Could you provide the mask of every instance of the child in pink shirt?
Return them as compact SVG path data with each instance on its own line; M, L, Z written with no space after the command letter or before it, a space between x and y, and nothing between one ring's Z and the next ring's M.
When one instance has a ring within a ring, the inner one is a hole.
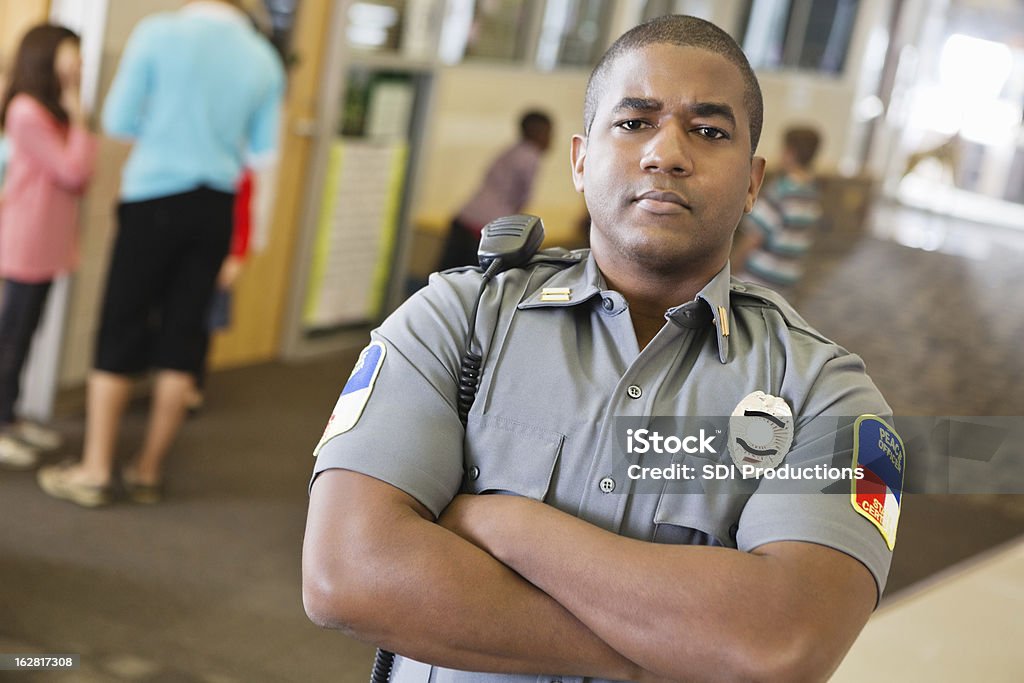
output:
M0 465L25 468L37 464L39 450L59 446L59 435L38 425L18 420L13 409L20 390L19 378L53 279L76 268L78 256L78 204L93 171L97 144L86 128L79 95L81 61L78 36L64 27L44 25L31 29L22 40L6 92L0 102L0 123L11 151L0 204L0 278L4 278L0 311Z

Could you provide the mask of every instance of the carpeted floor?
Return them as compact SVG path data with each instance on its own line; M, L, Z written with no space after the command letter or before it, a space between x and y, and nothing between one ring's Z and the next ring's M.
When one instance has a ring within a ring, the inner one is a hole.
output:
M269 365L216 373L209 378L207 407L183 430L169 469L169 500L157 506L116 505L100 510L85 510L41 496L30 473L0 473L0 616L0 652L69 652L82 654L83 670L73 675L19 674L17 681L143 681L149 682L365 681L372 651L337 634L320 630L307 621L301 606L299 564L312 450L354 360L354 353L305 365ZM120 453L129 454L141 440L145 407L140 401L129 413ZM83 433L80 415L60 421L69 438L63 453L77 453Z

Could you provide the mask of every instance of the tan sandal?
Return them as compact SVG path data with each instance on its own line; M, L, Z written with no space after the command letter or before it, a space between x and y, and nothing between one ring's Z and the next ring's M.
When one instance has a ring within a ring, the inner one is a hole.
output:
M52 497L68 501L84 507L93 508L109 505L113 499L109 484L102 485L88 484L76 481L72 478L75 463L69 462L40 468L37 474L37 481L43 492Z
M155 504L161 502L163 498L163 486L162 482L155 484L148 484L140 482L136 479L134 471L129 468L125 468L121 474L121 479L126 498L132 502L142 504Z

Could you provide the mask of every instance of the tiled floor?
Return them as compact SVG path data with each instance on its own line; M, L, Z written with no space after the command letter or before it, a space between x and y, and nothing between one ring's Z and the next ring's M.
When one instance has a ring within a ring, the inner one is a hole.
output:
M1021 274L1024 263L1024 231L988 227L883 205L872 213L871 234L858 237L824 235L810 261L808 273L795 297L798 308L812 326L865 358L869 372L898 415L1024 415L1024 358L1019 340L1024 339L1024 300Z
M833 683L860 683L864 681L928 681L932 682L981 681L988 683L1019 683L1024 675L1024 617L1024 541L1016 541L929 581L885 605L877 611L832 679Z
M1024 268L1024 230L986 226L882 204L872 213L870 234L860 239L826 235L819 244L808 278L797 293L800 311L824 333L860 354L897 415L1024 416L1024 299L1020 276ZM833 680L839 683L850 681L1020 681L1024 673L1024 652L1017 645L1024 637L1024 545L1010 541L1000 553L977 563L952 564L978 549L998 519L1008 536L1024 534L1024 496L1018 495L911 496L905 506L890 582L890 597L876 613ZM951 565L938 579L922 575L944 559Z

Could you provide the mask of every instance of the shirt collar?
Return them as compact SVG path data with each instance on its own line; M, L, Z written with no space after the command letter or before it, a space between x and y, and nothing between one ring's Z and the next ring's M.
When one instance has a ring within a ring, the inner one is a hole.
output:
M251 29L252 25L248 16L240 9L228 3L211 0L196 0L185 5L179 11L190 16L233 22Z
M581 304L606 291L606 283L592 255L585 249L570 254L581 259L579 263L559 271L545 282L545 286L531 295L518 305L519 309L528 309L546 307L566 307ZM666 310L665 317L669 320L680 320L684 317L688 319L693 315L694 302L701 301L709 308L716 331L720 362L726 363L728 359L728 341L731 330L730 285L731 274L728 261L723 267L697 294L694 300Z
M730 265L727 261L722 269L697 293L694 301L703 301L710 310L716 331L720 362L724 363L728 362L728 342L731 330L730 284L731 278ZM666 313L666 318L672 320L689 308L687 303L670 309Z

